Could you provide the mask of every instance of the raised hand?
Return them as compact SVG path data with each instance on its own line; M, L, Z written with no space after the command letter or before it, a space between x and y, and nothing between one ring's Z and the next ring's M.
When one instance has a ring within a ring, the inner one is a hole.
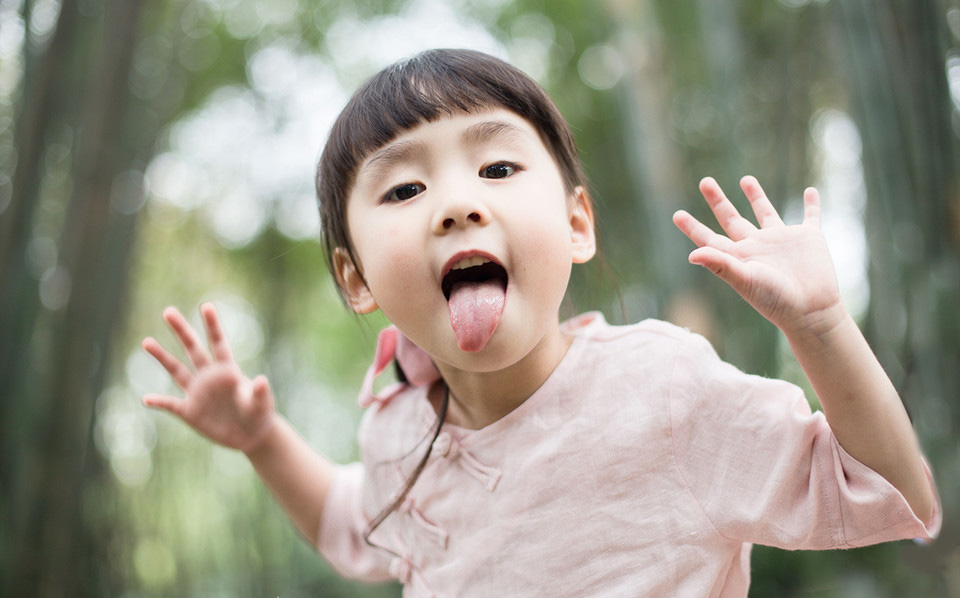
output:
M726 236L716 233L685 211L677 211L673 217L674 224L698 246L689 256L690 263L704 266L726 282L761 314L787 333L804 331L818 333L837 324L847 314L841 301L834 268L820 226L820 199L817 190L809 187L804 194L804 216L801 224L786 226L755 178L747 175L740 183L757 219L759 228L742 216L726 196L715 180L709 177L700 181L700 189Z
M177 416L197 431L217 443L246 452L252 451L267 434L275 416L274 399L267 380L263 375L252 380L246 377L235 362L230 346L222 331L216 309L210 304L204 304L201 309L209 343L210 351L204 346L201 339L177 309L171 307L164 310L163 317L180 341L193 367L189 367L176 358L151 337L143 339L142 347L168 371L177 385L185 393L182 398L168 395L148 394L142 398L145 405L167 411Z

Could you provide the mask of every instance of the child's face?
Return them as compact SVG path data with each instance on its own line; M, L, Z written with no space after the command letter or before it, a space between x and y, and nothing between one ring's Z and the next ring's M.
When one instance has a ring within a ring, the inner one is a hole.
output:
M568 282L572 263L590 260L595 248L591 206L582 188L566 193L557 165L533 126L511 111L500 108L477 113L461 113L409 129L367 157L359 169L347 206L347 224L367 287L341 254L337 260L340 280L353 309L364 314L379 308L402 332L441 363L476 371L495 371L514 364L537 347L559 341L558 313ZM459 268L489 259L493 264L467 271Z

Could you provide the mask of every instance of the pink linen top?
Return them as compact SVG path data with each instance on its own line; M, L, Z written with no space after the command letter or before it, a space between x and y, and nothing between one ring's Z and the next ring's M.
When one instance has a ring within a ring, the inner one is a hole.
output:
M426 397L428 385L399 387L367 410L360 431L362 463L339 467L324 508L318 549L342 575L370 581L400 579L405 597L582 596L661 596L746 597L749 584L749 554L754 542L789 549L847 548L906 538L930 538L940 530L940 505L929 523L920 522L896 488L840 448L821 412L812 414L802 391L789 383L745 374L719 359L706 339L664 322L651 320L624 327L609 326L599 314L586 314L564 325L575 337L569 351L544 385L512 413L479 431L444 424L424 471L401 507L374 532L371 541L390 550L368 547L361 535L372 517L392 501L425 450L437 417Z

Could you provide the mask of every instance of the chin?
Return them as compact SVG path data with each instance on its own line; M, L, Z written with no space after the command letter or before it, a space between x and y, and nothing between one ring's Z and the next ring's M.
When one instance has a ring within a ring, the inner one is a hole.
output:
M523 346L526 343L518 342L515 335L510 335L506 330L498 329L484 347L478 351L465 351L457 347L457 364L452 364L465 370L480 373L486 373L495 372L507 369L523 360L536 346L536 342L531 342L529 346Z

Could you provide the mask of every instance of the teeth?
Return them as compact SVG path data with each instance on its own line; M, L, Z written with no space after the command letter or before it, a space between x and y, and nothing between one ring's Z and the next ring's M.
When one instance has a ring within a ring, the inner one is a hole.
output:
M488 259L478 256L473 256L473 257L461 259L452 266L452 270L464 269L482 265L489 262Z

